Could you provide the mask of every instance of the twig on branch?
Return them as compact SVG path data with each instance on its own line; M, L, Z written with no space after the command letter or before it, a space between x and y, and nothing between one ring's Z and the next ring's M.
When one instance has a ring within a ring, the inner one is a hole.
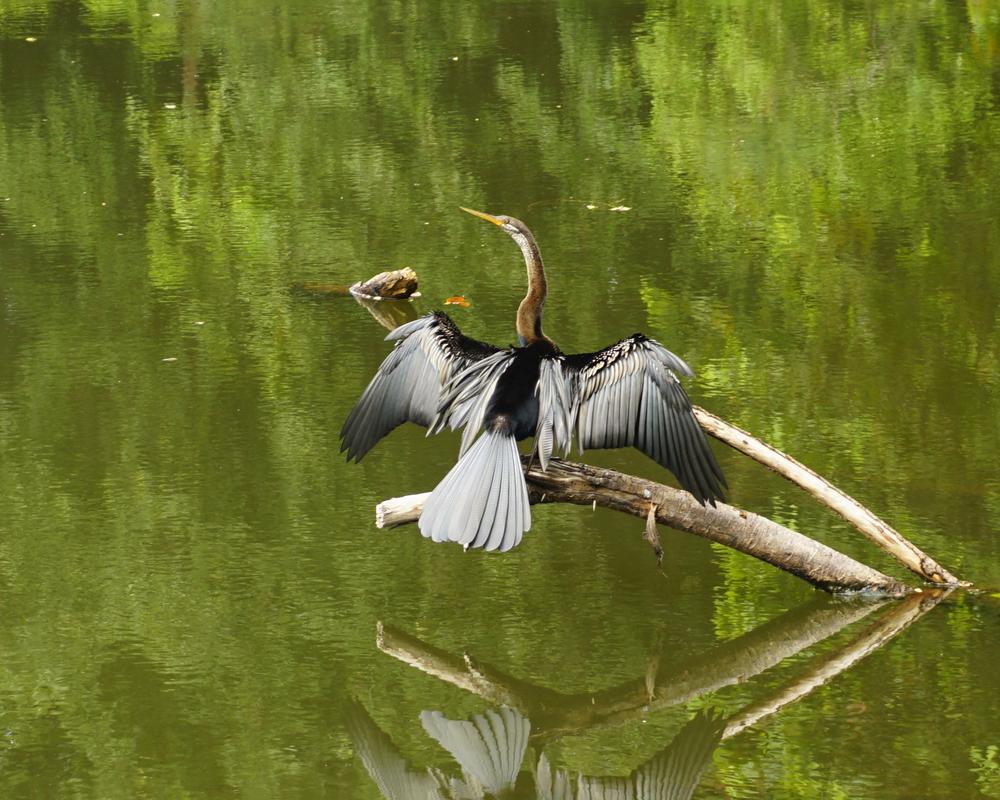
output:
M865 507L800 462L702 408L694 407L695 416L705 431L796 484L841 516L877 545L916 574L931 582L949 585L972 585L961 581Z
M645 527L643 537L652 547L658 567L662 565L663 551L658 534L656 519L656 505L650 504L647 514Z
M826 591L877 591L899 596L911 591L905 585L835 550L758 515L720 502L716 507L700 505L689 493L612 470L552 459L544 472L536 464L526 473L531 501L536 504L544 494L547 502L565 502L582 505L595 504L646 519L651 503L656 506L656 521L673 528L695 534L745 553L793 574ZM427 493L383 501L376 507L376 526L387 528L417 521Z

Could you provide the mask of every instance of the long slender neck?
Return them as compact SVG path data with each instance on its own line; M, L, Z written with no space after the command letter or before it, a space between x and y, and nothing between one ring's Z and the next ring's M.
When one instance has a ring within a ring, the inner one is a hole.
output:
M518 307L516 327L521 344L526 345L545 338L542 332L542 312L547 292L546 276L538 246L530 234L517 233L512 236L524 255L528 279L528 291Z

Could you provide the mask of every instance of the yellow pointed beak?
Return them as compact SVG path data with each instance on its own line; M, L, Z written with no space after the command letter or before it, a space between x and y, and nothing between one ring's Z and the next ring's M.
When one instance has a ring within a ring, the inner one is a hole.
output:
M459 207L464 211L499 226L502 226L506 223L494 216L489 214L464 207Z

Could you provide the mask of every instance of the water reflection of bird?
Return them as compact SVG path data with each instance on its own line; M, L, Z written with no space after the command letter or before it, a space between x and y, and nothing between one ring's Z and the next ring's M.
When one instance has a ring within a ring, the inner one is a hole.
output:
M387 338L396 344L347 418L340 434L349 459L360 460L377 441L406 420L428 427L430 433L464 427L459 461L430 494L418 523L423 535L437 541L456 541L467 547L506 551L518 544L531 522L528 496L516 442L534 435L534 452L544 470L555 447L568 452L574 438L582 449L634 446L670 470L699 502L712 504L723 496L724 478L677 376L694 374L684 361L639 332L597 352L566 355L542 332L542 312L548 288L539 249L527 225L516 219L463 209L496 225L512 237L525 256L529 290L517 309L516 326L520 346L502 349L465 336L445 313L437 311L396 328Z
M522 797L549 800L687 800L692 796L722 737L725 721L722 717L705 711L695 715L659 753L624 777L583 775L552 767L544 752L527 767L531 777L522 773L531 730L530 721L516 710L506 707L488 711L469 720L452 720L433 710L421 713L422 726L454 759L461 770L461 777L453 777L435 769L420 771L410 768L391 742L359 705L351 713L348 727L358 756L386 800L475 800Z

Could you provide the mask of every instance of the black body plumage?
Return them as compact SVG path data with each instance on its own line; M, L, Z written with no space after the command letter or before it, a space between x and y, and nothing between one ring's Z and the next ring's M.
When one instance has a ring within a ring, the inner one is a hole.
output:
M517 220L472 212L502 227L520 246L528 268L529 290L517 313L517 330L522 346L503 349L466 337L446 314L437 311L399 327L386 338L396 344L346 420L340 435L349 459L360 460L377 441L407 420L427 427L430 435L446 427L464 429L460 459L427 499L418 525L424 535L437 541L456 541L465 546L504 551L516 545L530 526L530 508L516 441L531 436L543 470L555 448L568 452L574 439L580 450L634 446L671 471L683 487L704 505L723 498L724 477L677 376L693 376L689 365L654 340L638 333L596 352L566 355L540 331L546 284L538 248L526 226Z
M513 348L514 355L510 364L500 377L495 391L490 400L484 419L484 427L489 430L509 432L519 441L534 435L538 420L539 403L536 391L542 359L556 356L557 351L545 342L540 342L519 348Z

